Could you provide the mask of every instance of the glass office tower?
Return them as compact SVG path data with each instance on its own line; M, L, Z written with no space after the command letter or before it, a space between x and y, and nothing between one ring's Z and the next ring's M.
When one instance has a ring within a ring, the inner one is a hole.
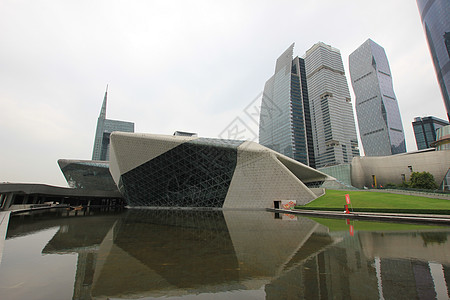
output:
M306 70L306 79L308 86L308 92L310 108L316 168L318 168L346 163L351 163L353 156L359 156L357 137L350 95L341 56L339 50L323 43L319 42L306 51L304 58Z
M417 2L422 22L428 43L440 87L449 121L450 121L450 0L417 0Z
M350 74L353 88L356 98L355 102L361 140L363 145L364 151L366 156L384 156L406 152L405 138L398 103L393 88L391 72L385 51L382 47L370 39L349 55L349 60Z
M293 53L294 43L276 60L275 73L265 84L262 102L259 129L259 143L267 147L314 168L315 164L311 120L307 86L304 59L297 57L293 58Z
M93 149L92 160L109 161L110 134L114 131L129 132L134 132L134 123L130 122L114 120L106 119L107 92L106 89L101 110L98 119Z
M418 150L426 149L432 147L431 143L435 142L437 135L436 130L442 127L449 125L449 122L432 116L426 117L416 117L412 123Z

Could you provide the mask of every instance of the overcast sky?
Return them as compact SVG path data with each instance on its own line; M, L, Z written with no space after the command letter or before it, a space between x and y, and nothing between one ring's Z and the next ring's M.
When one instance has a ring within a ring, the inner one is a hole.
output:
M1 0L0 5L0 182L34 182L67 186L66 181L57 164L57 159L91 159L96 124L106 86L109 83L107 118L134 122L136 132L171 134L177 130L197 132L202 137L226 137L227 129L246 129L245 138L254 140L257 124L252 116L265 82L274 73L275 61L288 46L295 42L294 55L302 56L314 44L320 41L340 49L348 78L348 55L369 38L383 46L388 56L405 132L408 152L417 150L411 123L414 117L431 115L445 119L445 110L415 0L368 0L226 1L113 1ZM355 94L349 84L353 104Z

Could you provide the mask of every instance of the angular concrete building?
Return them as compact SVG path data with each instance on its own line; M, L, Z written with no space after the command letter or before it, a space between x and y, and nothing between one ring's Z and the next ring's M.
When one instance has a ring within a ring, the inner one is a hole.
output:
M410 176L412 172L421 172L425 171L432 174L437 184L440 185L449 170L450 162L450 151L432 151L422 150L424 151L413 152L387 156L373 157L358 157L353 159L351 172L352 180L352 185L358 188L383 186L390 184L399 184L410 180Z
M280 207L284 200L297 204L305 204L317 198L317 194L323 193L323 189L317 189L324 181L334 179L329 176L256 143L244 141L212 139L193 137L115 132L111 134L110 171L120 191L130 207L190 207L229 208L261 208Z

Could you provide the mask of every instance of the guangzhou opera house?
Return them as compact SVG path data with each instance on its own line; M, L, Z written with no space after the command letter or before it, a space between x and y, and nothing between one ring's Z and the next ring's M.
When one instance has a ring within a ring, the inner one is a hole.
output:
M70 188L79 189L98 191L117 191L117 187L111 176L109 169L109 161L76 160L64 159L59 159L58 164Z
M318 187L326 180L333 180L334 178L265 147L253 142L204 138L192 136L176 136L119 132L112 132L110 143L110 171L113 178L129 207L145 207L160 208L164 207L213 208L233 209L238 208L277 208L287 201L292 204L306 204L324 193L323 189Z

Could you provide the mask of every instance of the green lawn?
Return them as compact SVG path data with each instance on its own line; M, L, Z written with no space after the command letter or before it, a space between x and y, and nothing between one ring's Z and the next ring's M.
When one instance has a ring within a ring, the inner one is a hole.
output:
M345 203L346 205L345 194L350 194L351 204L350 209L351 207L356 211L380 211L392 212L396 211L401 212L408 212L410 211L416 213L435 213L450 214L450 200L435 199L417 196L410 196L397 194L365 191L353 191L327 190L326 194L303 206L297 206L298 209L311 209L334 210L343 210Z

